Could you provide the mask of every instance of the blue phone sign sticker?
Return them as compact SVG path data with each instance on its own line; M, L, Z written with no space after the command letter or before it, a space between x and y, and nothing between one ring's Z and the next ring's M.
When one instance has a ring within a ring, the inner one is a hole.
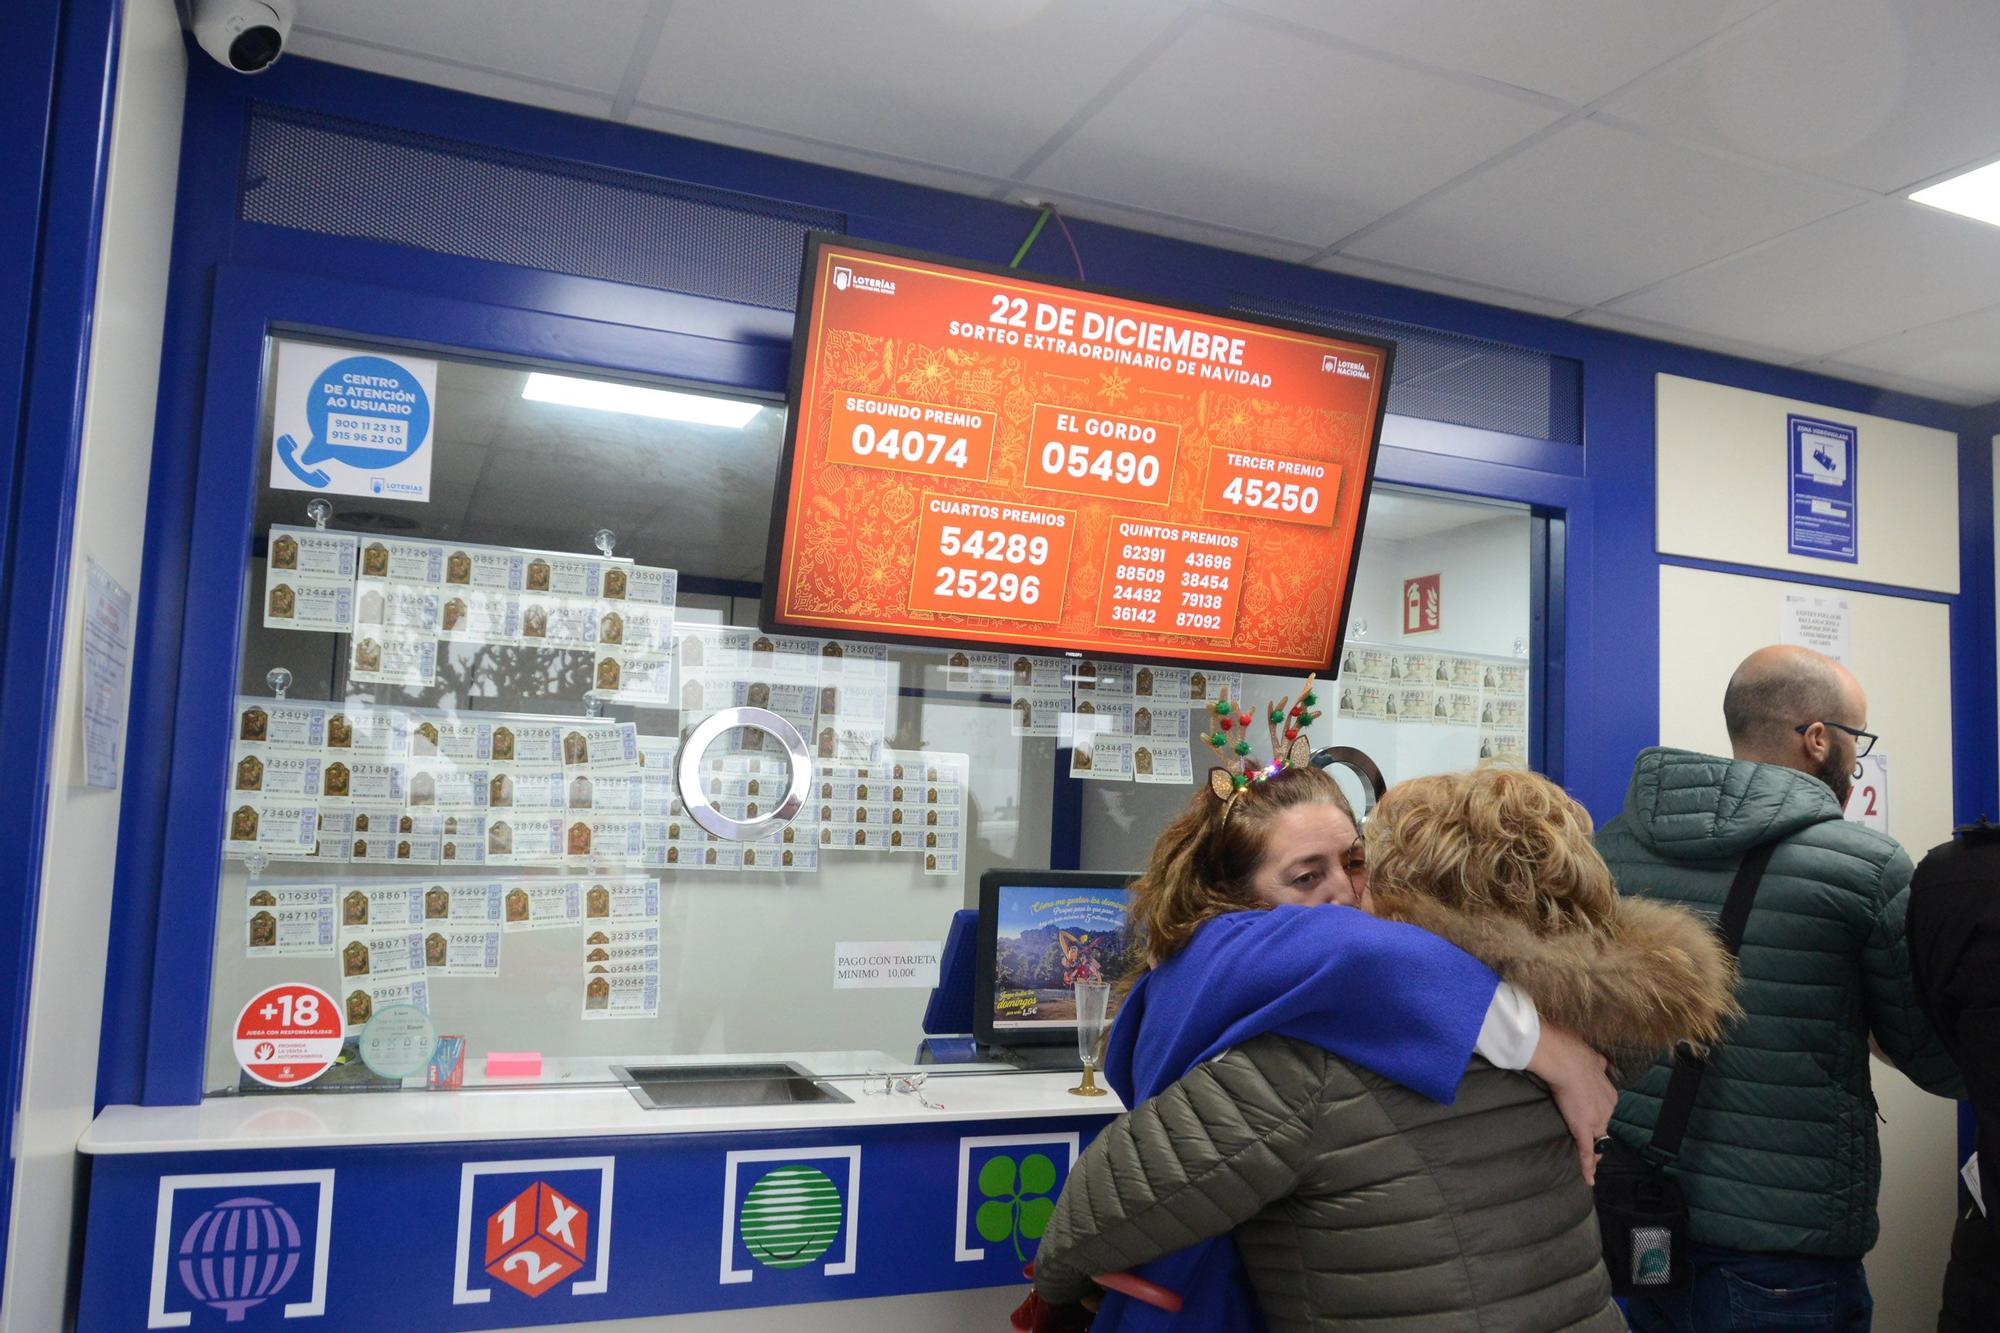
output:
M436 363L430 360L357 353L315 345L283 343L279 347L277 403L270 476L272 487L418 501L428 500Z
M1858 496L1857 475L1858 427L1791 414L1787 415L1789 492L1788 503L1788 553L1858 564Z

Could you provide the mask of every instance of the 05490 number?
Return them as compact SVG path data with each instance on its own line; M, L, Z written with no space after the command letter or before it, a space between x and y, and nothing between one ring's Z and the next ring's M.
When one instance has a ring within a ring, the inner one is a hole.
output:
M1039 601L1041 589L1039 576L989 570L962 569L951 566L939 566L937 570L938 583L933 590L935 596L1026 605L1032 606Z

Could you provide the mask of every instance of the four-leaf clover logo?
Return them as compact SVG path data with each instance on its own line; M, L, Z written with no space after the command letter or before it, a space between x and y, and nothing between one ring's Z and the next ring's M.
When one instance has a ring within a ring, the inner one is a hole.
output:
M1012 1240L1016 1258L1025 1264L1028 1257L1021 1249L1021 1239L1038 1240L1044 1235L1052 1215L1057 1174L1053 1162L1044 1154L1033 1152L1017 1163L1014 1158L999 1154L987 1161L979 1173L978 1183L984 1200L976 1212L975 1222L978 1233L990 1243Z

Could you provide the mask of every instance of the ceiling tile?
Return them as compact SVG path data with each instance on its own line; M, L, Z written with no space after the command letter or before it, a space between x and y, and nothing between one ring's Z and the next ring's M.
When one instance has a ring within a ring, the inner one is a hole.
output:
M1847 366L1917 379L1948 387L1971 397L1960 400L1981 403L2000 400L2000 359L1994 352L2000 345L2000 305L1910 330L1877 341L1841 350L1831 360Z
M1007 175L1047 140L1127 62L1186 9L1185 0L1095 0L1089 5L1059 5L1053 0L987 0L978 4L925 0L880 0L864 5L827 4L820 0L761 0L751 23L740 0L678 0L670 12L655 59L637 94L641 103L893 154L981 174Z
M1819 183L1585 122L1568 125L1510 157L1426 200L1355 242L1344 253L1451 275L1578 305L1598 304L1861 202L1870 196L1845 186Z
M1603 96L1756 10L1770 0L1448 0L1388 4L1380 0L1226 0L1229 4L1320 29L1345 40L1439 67L1472 74L1558 97L1579 106Z
M1604 310L1587 310L1571 316L1574 323L1678 345L1697 348L1774 365L1793 365L1802 359L1797 352L1729 337L1622 315Z
M1612 311L1693 330L1794 350L1798 355L1815 357L1991 305L2000 285L2000 229L1899 200L1879 200L1825 219L1763 245L1608 304Z
M304 7L307 26L319 33L370 45L383 53L404 53L609 95L617 92L648 7L648 0L591 0L586 10L536 0L339 0L335 3L309 3Z
M639 104L633 107L627 120L634 126L798 161L959 193L989 195L1005 184L1004 179L980 176L807 138Z
M1226 17L1206 16L1189 29L1031 174L1030 183L1307 244L1329 244L1555 121L1558 111L1533 99L1474 88Z
M1420 290L1555 318L1567 317L1577 309L1577 303L1551 301L1535 296L1444 276L1423 270L1381 263L1342 253L1317 261L1315 266L1330 271L1412 289Z
M2000 5L1974 0L1784 0L1695 55L1638 83L1606 104L1607 111L1656 130L1804 169L1891 194L2000 152L2000 82L1992 74L2000 59Z
M442 63L420 56L361 45L309 31L295 30L286 53L485 97L584 116L603 117L610 112L612 97Z
M1232 251L1300 263L1320 248L1234 230L1082 196L1027 190L1034 198L1057 206L1065 217L1104 223L1132 230ZM1062 245L1061 237L1045 235L1038 245Z
M1832 359L1808 363L1801 368L1815 373L1918 397L1965 406L1982 406L1994 400L1994 393L1968 389L1935 380L1899 375Z

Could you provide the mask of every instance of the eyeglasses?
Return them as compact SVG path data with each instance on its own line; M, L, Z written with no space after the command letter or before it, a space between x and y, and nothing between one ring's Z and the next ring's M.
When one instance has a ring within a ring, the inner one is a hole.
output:
M1851 736L1856 742L1856 759L1867 757L1879 739L1877 734L1828 720L1821 720L1819 724L1838 730ZM1812 723L1798 725L1794 728L1795 734L1804 735Z

